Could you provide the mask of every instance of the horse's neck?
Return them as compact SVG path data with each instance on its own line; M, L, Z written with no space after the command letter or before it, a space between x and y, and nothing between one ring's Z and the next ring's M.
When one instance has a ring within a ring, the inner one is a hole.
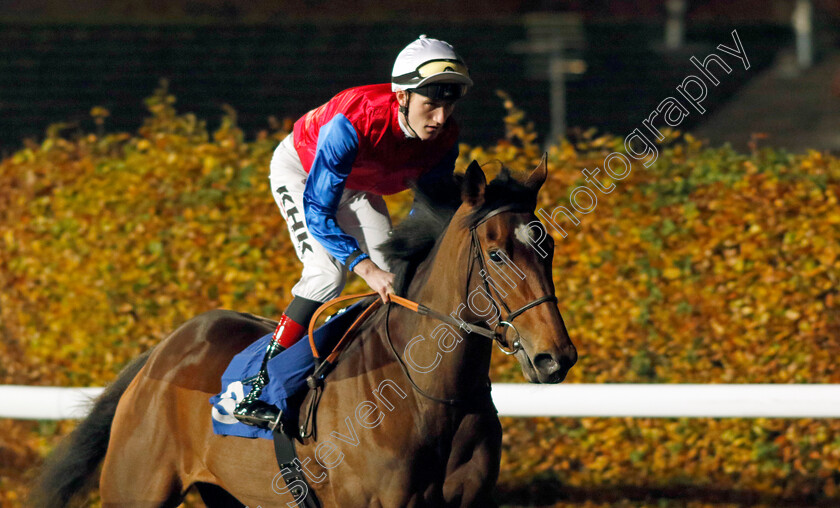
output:
M402 313L400 328L402 332L394 341L398 351L403 355L410 344L410 358L420 369L410 370L414 380L425 391L439 398L464 398L482 390L488 377L491 348L491 342L479 336L468 336L463 330L454 328L436 319L412 313ZM418 302L446 315L453 313L464 316L470 312L467 308L467 287L470 270L470 241L467 235L447 232L436 245L428 259L421 264L406 293L408 299Z

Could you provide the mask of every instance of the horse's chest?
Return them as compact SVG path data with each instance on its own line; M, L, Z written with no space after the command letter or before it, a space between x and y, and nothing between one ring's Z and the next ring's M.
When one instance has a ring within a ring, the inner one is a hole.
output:
M420 501L419 506L445 506L448 500L459 497L466 486L482 485L474 493L491 490L497 478L500 452L501 430L495 415L483 418L469 418L450 425L438 425L433 431L422 434L404 429L402 436L402 446L367 457L359 465L357 480L365 486L364 491L370 494L367 501L380 500L383 506L405 506ZM342 481L342 488L347 486Z

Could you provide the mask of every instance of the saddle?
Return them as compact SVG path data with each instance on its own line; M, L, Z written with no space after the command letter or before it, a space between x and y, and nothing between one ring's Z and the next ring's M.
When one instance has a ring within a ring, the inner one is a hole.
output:
M237 403L247 395L248 382L259 370L267 343L271 338L271 334L261 337L233 358L222 376L223 391L211 398L213 427L216 434L253 438L264 438L273 440L278 465L290 493L299 507L317 508L321 505L307 482L295 452L295 440L300 442L307 435L298 428L299 410L308 393L307 387L316 387L315 403L310 406L306 422L314 422L313 417L325 378L334 366L339 353L349 344L350 332L368 316L373 308L369 299L341 309L329 317L321 327L314 329L314 321L329 306L325 305L317 311L310 325L308 340L302 340L270 360L266 366L269 374L269 382L262 390L259 399L276 406L283 411L285 424L280 431L273 431L240 423L232 414ZM328 362L321 361L318 351L331 351ZM335 304L350 298L343 297L330 303ZM380 301L377 295L374 303Z
M332 351L351 325L365 309L363 301L340 310L334 314L319 328L310 332L311 341L301 340L272 359L266 365L270 381L263 389L259 399L282 410L288 423L288 430L292 435L297 427L298 411L307 393L307 379L314 373L316 360L312 353L311 342L314 342L318 351ZM254 377L259 371L267 344L271 337L270 333L255 341L233 358L222 375L221 384L223 391L211 397L213 430L217 434L253 438L273 439L272 431L240 423L233 415L233 410L249 391L249 379Z

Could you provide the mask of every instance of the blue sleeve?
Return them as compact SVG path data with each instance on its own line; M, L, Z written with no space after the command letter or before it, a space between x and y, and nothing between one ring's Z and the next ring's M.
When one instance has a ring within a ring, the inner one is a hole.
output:
M338 114L320 128L314 159L305 184L303 199L304 213L307 227L315 239L333 256L350 270L358 263L369 256L361 250L355 238L341 230L336 221L336 214L347 179L358 151L358 138L354 127L344 115Z
M417 186L420 191L434 201L441 188L452 185L452 176L454 169L455 163L459 154L459 146L457 141L450 150L435 167L420 177L417 181ZM409 215L413 214L416 203L416 196Z

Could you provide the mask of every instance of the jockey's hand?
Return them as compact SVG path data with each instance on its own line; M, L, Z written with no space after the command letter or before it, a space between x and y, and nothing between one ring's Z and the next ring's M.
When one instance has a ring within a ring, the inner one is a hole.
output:
M388 302L388 294L393 292L393 285L395 274L380 269L370 258L366 258L355 265L353 271L363 278L370 288L377 293L378 293L384 303Z

